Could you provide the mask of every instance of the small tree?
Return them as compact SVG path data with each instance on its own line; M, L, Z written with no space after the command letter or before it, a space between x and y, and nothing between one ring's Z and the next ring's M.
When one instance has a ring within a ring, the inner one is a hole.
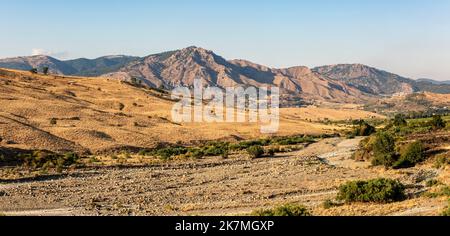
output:
M49 71L49 67L43 67L42 71L44 75L47 75Z
M431 126L435 129L441 129L446 127L446 122L441 118L443 117L439 115L435 115L435 117L434 115L431 121Z
M369 136L372 134L376 132L376 131L375 127L372 126L365 121L364 120L360 120L357 124L353 133L354 136Z
M39 71L35 68L31 68L33 69L30 69L30 72L34 74L37 74L38 72Z
M373 165L385 165L383 166L388 167L392 166L397 159L397 156L395 150L395 140L393 136L387 132L381 132L376 135L376 136L372 146L374 156L372 162Z
M424 153L424 148L421 142L419 140L408 145L402 152L399 160L394 163L393 166L394 169L405 168L413 167L417 163L424 161L425 158Z
M382 179L375 179L367 181L354 181L348 182L340 186L338 195L337 196L337 200L342 200L348 203L353 202L366 202L385 203L389 203L404 200L406 196L405 193L405 186L400 182L396 180L388 179Z
M262 157L264 154L264 150L261 146L257 145L253 146L252 146L247 149L247 153L249 154L252 159L254 159Z
M399 114L395 115L393 122L394 125L397 126L406 126L407 124L407 122L405 118L402 114Z

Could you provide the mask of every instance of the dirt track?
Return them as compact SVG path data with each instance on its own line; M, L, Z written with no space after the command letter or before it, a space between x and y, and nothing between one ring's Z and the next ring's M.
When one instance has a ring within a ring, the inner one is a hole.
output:
M348 159L361 139L345 140L335 138L324 140L299 151L271 158L249 160L245 157L236 157L226 160L211 158L194 162L174 163L142 168L108 168L76 172L64 177L56 177L40 181L21 181L13 183L0 184L0 212L7 215L226 215L247 214L256 209L289 202L300 203L317 210L325 199L334 198L338 185L348 180L373 178L388 174L374 168L368 168ZM400 207L394 211L382 211L378 214L409 214ZM317 214L329 214L319 210Z

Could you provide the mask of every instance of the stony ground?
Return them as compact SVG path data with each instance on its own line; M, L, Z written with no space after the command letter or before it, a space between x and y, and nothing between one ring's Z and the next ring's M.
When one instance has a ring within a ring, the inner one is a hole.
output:
M240 215L247 214L256 209L287 203L300 203L306 205L316 215L438 215L446 205L446 199L417 197L403 202L383 205L377 204L355 204L326 209L322 207L323 200L335 198L338 186L345 181L381 177L399 178L403 183L411 185L408 193L413 194L426 190L419 182L429 178L439 177L440 171L430 168L413 168L407 171L386 171L381 168L369 168L367 164L350 160L351 155L361 139L347 140L336 138L321 141L300 151L279 155L275 158L267 158L251 160L244 156L236 156L226 160L215 158L193 161L173 162L145 167L130 167L126 168L108 167L77 171L61 176L50 176L40 179L26 179L11 181L2 181L0 185L0 213L8 215Z

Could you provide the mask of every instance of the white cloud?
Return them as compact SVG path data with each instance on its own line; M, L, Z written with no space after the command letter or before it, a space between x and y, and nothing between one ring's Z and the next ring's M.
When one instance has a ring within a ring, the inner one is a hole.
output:
M59 59L64 59L68 57L68 52L54 52L43 49L35 48L36 49L32 49L31 55L34 56L39 55L43 55L48 56L55 57Z

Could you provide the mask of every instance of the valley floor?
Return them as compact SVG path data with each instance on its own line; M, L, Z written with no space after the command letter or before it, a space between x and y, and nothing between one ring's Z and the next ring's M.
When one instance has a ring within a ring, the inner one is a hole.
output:
M360 143L360 138L348 140L340 138L331 138L310 145L303 150L278 155L274 158L251 160L244 156L234 156L226 160L219 158L207 158L202 160L182 162L169 162L146 167L105 167L75 171L63 176L49 176L42 179L26 179L0 182L0 213L7 215L246 215L257 209L288 203L300 203L308 207L314 215L438 215L447 205L447 199L441 198L413 197L406 201L389 204L359 204L346 205L325 209L321 204L327 199L333 199L336 195L338 186L346 181L382 177L397 178L409 186L408 193L413 196L427 189L422 185L426 179L437 178L444 173L431 167L423 166L402 171L398 171L369 167L367 163L354 161L349 158Z

